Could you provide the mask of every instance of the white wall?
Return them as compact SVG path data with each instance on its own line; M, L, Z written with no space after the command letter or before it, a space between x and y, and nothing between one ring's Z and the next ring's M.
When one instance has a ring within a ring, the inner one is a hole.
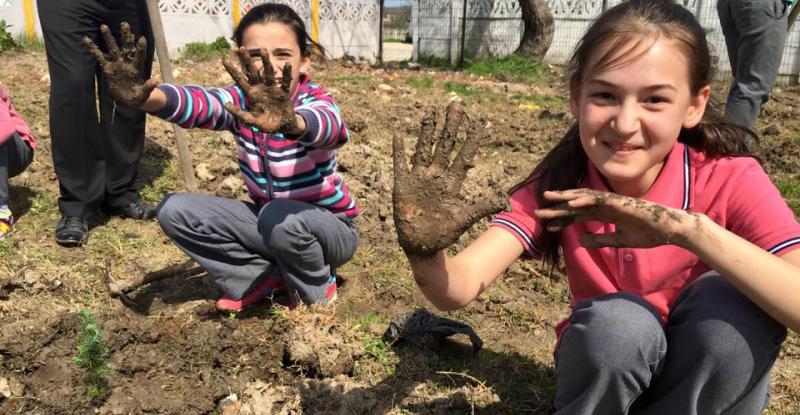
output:
M521 13L518 0L467 0L467 15L465 51L468 57L504 56L516 49L522 34ZM463 0L414 0L412 4L412 30L414 42L414 57L436 56L442 58L450 58L455 64L459 57L461 26L461 17L463 13ZM553 42L545 57L547 61L558 63L566 62L578 41L590 24L603 10L603 0L546 0L555 19L555 32ZM678 0L684 6L693 11L708 34L708 40L714 54L718 59L718 69L722 72L729 72L729 64L725 45L716 11L716 0ZM796 77L800 69L800 23L790 31L784 51L780 72L783 81ZM621 0L606 0L606 8L622 2Z
M373 59L377 57L379 46L380 15L379 0L319 0L320 8L319 36L321 43L335 59L346 53L352 56ZM232 0L159 0L159 4L168 47L172 54L176 54L189 42L210 42L221 36L230 39L233 32ZM15 34L25 34L25 25L23 0L0 0L0 18L12 26L10 30ZM311 0L274 0L270 2L288 4L303 18L310 33L311 29ZM255 5L268 2L267 0L240 0L240 17ZM37 15L36 22L36 33L40 38L42 33Z

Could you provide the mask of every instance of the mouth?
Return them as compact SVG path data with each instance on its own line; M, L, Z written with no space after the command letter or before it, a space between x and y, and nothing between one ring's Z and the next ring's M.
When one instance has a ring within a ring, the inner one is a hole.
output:
M642 149L644 147L640 146L626 143L617 143L606 141L601 142L607 147L614 152L621 153L627 153Z

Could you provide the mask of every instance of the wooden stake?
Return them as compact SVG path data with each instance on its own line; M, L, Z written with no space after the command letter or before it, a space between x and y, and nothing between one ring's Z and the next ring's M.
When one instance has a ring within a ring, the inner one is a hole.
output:
M163 81L167 83L173 83L172 69L166 42L164 31L157 0L147 0L147 6L152 30L155 43L155 47ZM195 177L191 155L186 139L186 133L178 124L173 124L175 139L180 165L185 187L190 192L197 192L199 188Z

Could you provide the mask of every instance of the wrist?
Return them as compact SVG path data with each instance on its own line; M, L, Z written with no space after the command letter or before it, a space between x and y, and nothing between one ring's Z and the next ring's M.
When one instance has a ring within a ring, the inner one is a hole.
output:
M290 131L286 133L290 135L297 136L302 135L305 131L307 126L304 117L295 111L294 115L295 119L295 127Z
M684 211L682 218L678 222L680 225L676 233L673 238L673 244L688 250L692 251L699 241L699 237L708 233L710 225L715 223L704 214L695 212Z

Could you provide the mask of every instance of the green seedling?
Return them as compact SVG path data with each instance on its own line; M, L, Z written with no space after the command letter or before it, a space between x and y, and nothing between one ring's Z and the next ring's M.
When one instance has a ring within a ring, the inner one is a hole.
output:
M81 321L78 343L76 353L73 359L75 363L86 371L82 381L87 395L93 399L98 399L104 397L108 391L108 383L107 376L111 369L110 365L107 362L109 351L104 341L101 327L94 323L92 316L88 310L81 310L78 314Z

